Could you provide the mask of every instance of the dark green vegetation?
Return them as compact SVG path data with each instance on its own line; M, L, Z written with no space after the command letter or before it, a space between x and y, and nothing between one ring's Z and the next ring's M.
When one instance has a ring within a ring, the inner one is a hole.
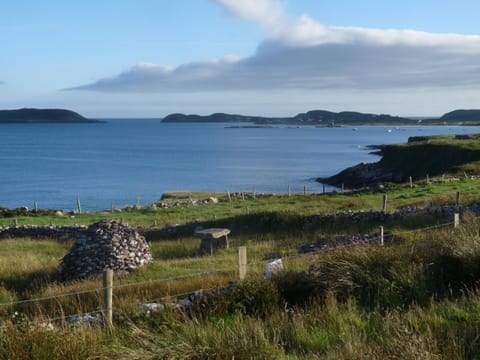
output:
M59 217L49 213L35 214L19 212L0 221L10 225L15 217L19 223L90 223L106 217L121 217L130 223L148 228L156 221L158 226L176 223L207 226L226 226L231 228L232 247L218 252L212 257L196 257L199 243L191 231L170 236L152 231L148 233L155 263L115 279L114 300L114 329L108 332L99 325L71 324L63 319L51 321L53 329L47 327L48 319L101 309L101 291L89 291L102 287L98 279L61 283L55 280L54 269L73 241L21 239L0 241L0 304L27 299L46 298L35 302L0 306L0 358L198 359L202 358L237 359L380 359L391 358L414 359L449 359L476 358L480 351L477 339L480 329L480 303L476 286L480 277L480 227L477 217L465 216L459 229L453 230L451 225L434 230L413 232L407 231L452 221L431 216L417 217L383 224L387 233L397 234L393 243L382 248L377 245L339 249L313 256L298 256L298 246L342 234L375 233L379 222L333 221L328 223L305 221L311 215L346 210L377 209L381 207L382 193L365 192L352 194L274 196L232 197L231 203L225 194L176 193L165 197L172 202L218 195L220 203L155 210L131 210L113 214L106 212ZM465 180L427 184L419 182L411 189L404 185L388 185L389 212L404 206L426 206L430 204L454 204L456 191L461 191L462 204L480 203L480 180ZM150 313L141 310L139 304L171 296L200 289L219 288L237 277L237 248L240 244L248 247L248 278L232 290L196 303L186 312L172 308ZM286 272L270 281L262 277L266 260L282 255ZM79 293L71 296L61 296L67 293Z
M23 108L24 109L12 110L0 110L0 123L96 123L102 121L88 119L73 111L61 109L45 109Z
M475 174L480 173L480 134L474 134L472 135L458 136L454 135L436 136L410 139L408 144L382 146L380 153L382 157L380 164L386 169L399 174L404 180L409 176L416 178L424 177L428 174L434 176L444 174L456 175Z
M465 123L463 124L469 124L476 125L480 123L480 110L476 110L472 109L473 110L455 110L451 112L445 114L438 120L447 122L452 121L460 121Z
M406 182L410 176L415 180L424 179L428 176L453 176L465 178L471 175L480 173L480 135L476 134L466 135L421 136L410 138L407 144L401 144L372 146L382 158L379 162L371 164L360 164L344 170L338 174L326 179L318 180L335 185L344 184L350 187L359 187L372 185L381 182Z
M421 121L385 114L372 114L349 111L337 112L339 113L323 110L313 110L305 113L300 113L291 117L269 117L240 115L236 114L217 113L205 116L190 114L189 115L178 113L171 114L165 117L161 122L172 123L207 123L212 122L216 123L241 122L249 122L261 125L310 125L330 127L335 126L385 125L390 126L421 125L476 125L480 124L480 110L456 110L443 115L439 118L422 119Z

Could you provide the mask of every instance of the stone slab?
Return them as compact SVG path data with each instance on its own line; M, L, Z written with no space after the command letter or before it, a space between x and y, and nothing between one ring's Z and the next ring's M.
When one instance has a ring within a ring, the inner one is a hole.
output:
M196 236L202 239L216 239L227 236L232 232L228 229L224 228L208 228L210 229L205 229L199 230L195 232L195 236Z

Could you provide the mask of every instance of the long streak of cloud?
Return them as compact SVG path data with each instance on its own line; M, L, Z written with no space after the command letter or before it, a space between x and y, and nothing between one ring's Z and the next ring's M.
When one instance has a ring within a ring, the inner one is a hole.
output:
M214 0L231 14L256 23L265 29L267 36L252 56L241 59L229 56L219 60L190 62L176 67L140 63L121 74L72 89L114 92L181 92L227 90L284 89L366 89L465 86L474 87L480 85L480 65L477 60L480 55L480 35L436 34L412 30L386 30L352 27L341 27L325 26L306 14L295 20L287 15L285 3L274 0Z

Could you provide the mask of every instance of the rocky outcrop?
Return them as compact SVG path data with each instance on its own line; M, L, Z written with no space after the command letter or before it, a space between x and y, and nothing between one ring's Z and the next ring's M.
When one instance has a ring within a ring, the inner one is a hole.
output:
M149 246L144 237L139 234L136 230L125 223L114 220L105 220L92 225L85 231L77 236L76 240L73 245L63 259L57 270L57 273L60 279L77 279L101 275L105 269L111 269L117 272L127 272L151 262L153 258L150 252Z
M384 168L381 163L377 162L375 163L363 163L350 167L331 177L327 178L318 178L317 181L335 186L341 186L342 184L346 187L351 188L359 188L385 182L400 182L404 180L402 176Z

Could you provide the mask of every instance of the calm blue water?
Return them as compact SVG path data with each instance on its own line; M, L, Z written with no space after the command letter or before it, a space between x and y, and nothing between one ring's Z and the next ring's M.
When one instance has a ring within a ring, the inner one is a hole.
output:
M35 200L41 208L72 209L76 208L76 197L80 197L83 210L109 209L113 199L117 207L134 204L139 196L142 203L158 200L163 192L177 190L208 191L252 191L254 185L257 192L286 192L290 183L293 191L301 192L305 184L310 191L321 191L322 185L313 180L320 176L328 176L356 163L377 161L378 157L369 154L364 146L372 144L405 142L409 136L451 133L475 133L480 129L473 127L403 127L388 132L386 127L360 127L356 132L349 128L317 128L313 127L260 129L230 129L224 124L165 124L152 120L110 120L105 124L25 124L0 126L0 206L13 208L21 206L32 207Z

